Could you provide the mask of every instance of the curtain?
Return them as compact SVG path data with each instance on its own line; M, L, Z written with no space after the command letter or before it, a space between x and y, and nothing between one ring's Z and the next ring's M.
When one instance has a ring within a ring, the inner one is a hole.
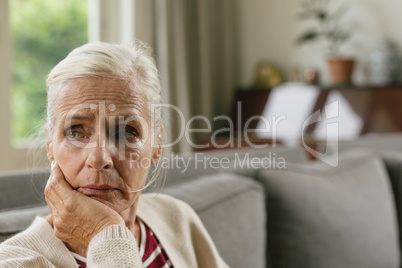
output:
M170 132L167 136L170 141L178 141L170 148L175 152L188 152L194 149L191 142L204 145L211 136L211 132L199 133L192 133L188 139L184 134L185 124L195 116L204 116L211 124L212 131L226 124L221 120L213 121L214 116L223 115L231 116L232 102L236 79L237 66L236 17L237 0L120 0L116 1L102 0L89 0L90 11L89 16L90 39L94 42L98 40L112 42L124 43L136 38L149 44L154 49L164 92L165 101L180 110L181 115L171 108L164 109L171 115L166 130ZM202 120L194 120L189 127L194 129L207 127L206 122Z
M185 127L182 123L183 117L186 124L193 116L203 116L211 122L212 131L224 125L225 121L219 120L213 121L214 117L220 115L231 116L232 101L235 84L236 66L237 66L235 37L236 33L236 2L232 0L154 0L155 35L154 39L156 56L164 90L166 102L178 108L182 113L182 117L178 116L177 111L169 109L171 119L169 122L170 140L175 141L182 134ZM185 134L172 149L176 152L188 152L193 150L192 143L205 145L212 132L203 133L193 133L188 141ZM208 126L204 120L194 120L189 129L204 129Z

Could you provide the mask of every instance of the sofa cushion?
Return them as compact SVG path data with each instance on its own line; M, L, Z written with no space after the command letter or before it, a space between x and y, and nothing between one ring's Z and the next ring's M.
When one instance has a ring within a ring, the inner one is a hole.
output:
M400 247L402 251L402 191L402 153L394 151L379 152L383 159L389 175L394 195L397 213L399 229L399 236Z
M338 148L340 152L347 151L353 149L369 149L373 151L380 151L389 150L402 152L402 133L371 133L363 136L358 139L354 140L339 141Z
M4 172L0 174L1 195L0 196L0 211L4 211L21 207L24 207L28 205L41 204L45 204L44 195L44 190L47 180L49 177L50 173L49 169L40 169L36 170L28 170L8 172Z
M398 267L400 258L397 223L393 197L391 188L384 165L378 156L368 152L355 152L340 154L339 165L335 168L324 165L296 165L288 164L286 170L261 170L257 177L263 184L267 194L268 232L268 245L273 267L307 267L311 268L320 267Z
M169 163L165 165L167 168L167 176L166 185L169 186L177 184L197 178L201 176L210 175L218 173L237 173L248 177L252 177L258 168L258 161L252 161L260 159L265 161L263 162L267 164L266 160L279 163L280 159L287 163L302 163L308 160L307 155L302 147L287 148L281 147L271 147L267 148L245 148L220 150L204 151L182 155L174 155L169 158Z
M46 205L37 205L8 211L0 212L0 243L15 234L26 229L33 221L36 216L40 215L44 216L50 213L50 208Z
M236 268L253 267L265 267L266 228L265 198L263 189L260 184L251 179L238 175L227 173L218 174L198 177L199 178L171 187L166 187L162 192L168 194L184 201L194 208L204 224L222 257L230 267Z

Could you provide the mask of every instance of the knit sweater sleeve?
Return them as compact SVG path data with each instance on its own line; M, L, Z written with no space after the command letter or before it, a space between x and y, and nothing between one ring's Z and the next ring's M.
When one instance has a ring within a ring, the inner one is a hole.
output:
M113 225L104 229L95 236L90 242L87 253L87 261L88 267L95 268L128 267L133 267L138 268L142 267L142 264L135 237L127 227L119 225Z
M40 268L45 267L49 268L62 267L77 267L76 262L63 243L63 242L56 238L52 228L46 220L38 216L29 228L0 244L0 268L17 267L25 267Z
M19 267L30 267L37 268L41 267L46 268L55 268L57 267L42 255L36 252L26 248L11 245L1 244L0 247L0 268Z
M21 233L0 244L0 268L19 267L41 268L78 267L76 262L72 255L61 240L57 239L52 228L44 218L37 217L34 222L28 229ZM87 267L95 268L132 267L138 268L142 266L135 237L127 227L119 225L113 225L104 229L93 237L89 245L87 253Z

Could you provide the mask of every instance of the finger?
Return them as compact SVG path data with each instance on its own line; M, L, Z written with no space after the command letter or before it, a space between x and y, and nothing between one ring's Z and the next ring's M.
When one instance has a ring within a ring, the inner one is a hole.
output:
M49 208L50 208L51 214L53 214L58 215L59 213L58 208L57 210L56 201L59 205L60 204L62 203L60 202L58 196L56 199L48 196L45 198Z
M56 201L60 202L60 198L59 196L55 191L54 187L55 181L55 175L53 171L54 166L55 162L52 162L52 166L50 175L45 187L44 192L45 197L46 201L51 209L52 209L52 207Z
M46 187L50 186L50 185L56 181L63 180L65 180L64 175L61 170L57 163L54 160L51 164L50 176L48 181L47 182Z
M63 207L63 203L62 201L57 194L52 193L52 194L45 196L46 202L47 203L49 208L52 215L57 217L60 213L59 208L62 209Z
M64 199L69 197L75 193L75 192L70 185L66 180L62 171L57 163L55 163L52 168L51 173L52 174L50 179L49 180L50 186L52 191L50 192L53 192L58 195L60 199Z
M58 212L57 208L64 206L66 200L71 200L75 193L65 179L63 174L57 163L52 163L51 175L48 181L47 185L45 189L45 197L48 204L53 213Z
M45 217L45 218L52 227L53 225L53 218L52 214L50 214Z

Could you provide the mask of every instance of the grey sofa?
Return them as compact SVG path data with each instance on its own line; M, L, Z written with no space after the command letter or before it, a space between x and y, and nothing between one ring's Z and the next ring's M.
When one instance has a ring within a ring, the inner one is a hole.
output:
M161 192L183 200L191 205L199 215L210 234L222 256L230 267L377 267L400 267L400 246L399 227L402 211L402 151L381 150L381 140L376 137L374 151L363 151L359 149L372 147L373 141L357 142L358 151L349 151L354 146L351 142L339 156L339 165L334 168L318 162L310 163L302 147L290 149L271 148L267 149L248 149L210 152L202 154L193 154L185 156L189 164L187 168L180 166L170 167L167 171L167 180ZM0 241L26 228L35 216L48 213L43 196L43 189L48 176L48 170L29 171L4 173L0 175ZM223 166L208 164L205 169L203 161L211 161L211 159L225 160ZM285 159L286 168L277 168L272 160ZM389 142L385 142L385 149L389 149ZM402 138L394 140L400 142Z

